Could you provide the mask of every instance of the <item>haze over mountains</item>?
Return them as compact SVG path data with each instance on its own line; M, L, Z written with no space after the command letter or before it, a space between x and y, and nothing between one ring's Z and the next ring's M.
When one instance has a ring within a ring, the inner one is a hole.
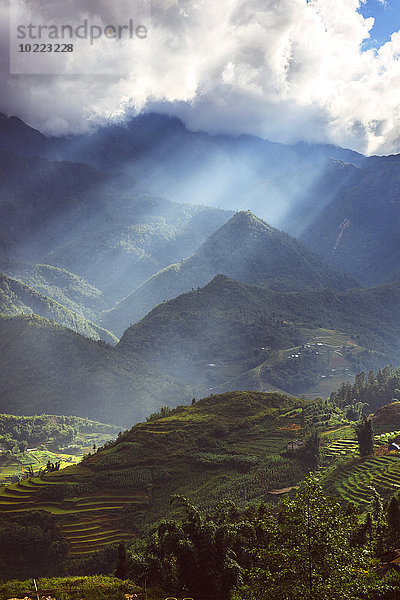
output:
M117 338L107 331L97 326L86 319L57 302L51 298L36 291L32 288L19 281L0 274L0 313L8 315L28 314L33 313L55 321L77 332L94 339L101 339L109 344L113 344L117 342Z
M0 338L1 378L0 382L1 410L8 413L29 415L46 413L61 414L67 413L84 417L96 414L107 422L124 425L145 419L148 414L165 404L166 398L173 398L180 403L187 403L190 397L190 391L167 375L159 373L138 356L128 358L105 343L92 340L54 322L35 315L0 317Z
M139 320L154 306L165 300L169 300L193 288L202 287L217 275L222 274L240 281L272 289L295 291L328 287L334 290L342 290L357 286L357 282L346 275L331 268L302 244L293 238L273 228L249 212L242 211L233 216L230 220L209 237L199 249L189 257L164 269L149 279L111 311L103 315L102 322L105 326L120 334L128 326L127 317L133 322Z
M395 156L367 158L361 167L354 170L345 187L334 195L330 202L312 222L301 236L302 241L336 267L345 270L365 285L371 285L399 281L400 247L399 243L400 221L400 156Z
M225 390L232 389L228 380L269 360L272 351L302 346L309 341L305 329L321 328L342 331L357 340L362 347L373 349L369 360L377 358L384 364L388 361L400 362L400 284L369 289L355 289L344 292L336 292L329 290L285 293L243 284L219 275L203 288L182 295L153 309L145 318L125 331L117 347L126 353L140 353L144 360L150 360L159 369L185 382L199 385L211 382L224 385ZM257 390L260 386L260 381L256 381Z
M32 137L40 137L35 154L46 158L88 164L106 173L124 173L152 194L177 201L220 207L230 210L247 208L274 226L298 234L296 219L291 217L291 212L296 205L300 211L304 193L310 194L326 171L330 172L332 159L360 165L365 158L360 154L334 146L301 143L289 146L250 136L213 136L200 132L188 131L179 119L157 114L146 114L134 118L123 124L104 127L89 135L48 139L25 125L27 140L25 144L22 132L24 125L21 121L0 120L0 148L25 157L29 151ZM344 182L341 177L336 181L330 181L330 193ZM13 126L16 130L12 150L8 144Z
M161 115L143 115L122 126L107 126L90 135L50 140L15 118L0 117L0 259L1 283L2 341L3 404L23 412L24 398L29 395L31 412L71 413L129 424L163 405L189 401L194 391L201 393L211 387L282 387L276 357L290 349L308 343L311 330L320 327L357 339L349 364L370 364L399 360L398 331L398 285L362 290L359 284L371 286L399 281L400 190L397 157L366 158L354 152L331 146L306 145L286 146L247 136L231 137L189 132L179 120ZM307 392L311 383L324 376L327 366L311 352L307 359L309 376L287 384L285 391ZM273 227L269 222L299 236L302 242ZM123 336L114 349L99 344L96 338L114 344ZM268 362L263 347L276 354ZM218 373L212 365L219 363L226 365Z
M20 158L5 152L0 152L0 245L2 257L22 261L37 261L63 268L90 280L91 284L102 289L111 302L126 295L156 271L192 252L212 232L230 217L232 213L210 208L176 203L160 198L152 197L141 191L133 180L124 176L103 173L87 165L64 162L52 162L38 157Z

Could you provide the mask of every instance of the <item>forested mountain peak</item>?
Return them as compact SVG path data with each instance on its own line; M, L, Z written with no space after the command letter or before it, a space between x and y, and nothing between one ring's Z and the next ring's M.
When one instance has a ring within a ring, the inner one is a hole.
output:
M340 292L358 285L354 279L330 267L302 243L269 225L249 211L240 211L216 231L190 256L160 271L149 279L112 310L104 315L103 324L118 335L131 323L137 321L159 303L173 298L194 288L205 285L217 275L222 274L232 279L266 288L284 291L296 291L329 288Z

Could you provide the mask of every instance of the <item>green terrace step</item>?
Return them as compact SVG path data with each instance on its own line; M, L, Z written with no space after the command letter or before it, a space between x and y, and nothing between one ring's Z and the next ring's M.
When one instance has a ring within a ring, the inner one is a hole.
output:
M30 497L26 498L19 496L4 495L0 495L0 505L5 504L16 504L30 502L35 502L35 500L34 499Z
M369 503L372 499L372 493L363 487L358 487L348 483L344 481L340 489L341 493L344 497L350 498L354 501L364 503Z
M30 484L28 480L22 480L17 483L17 487L22 490L32 493L36 493L38 490L39 488L40 487L31 483Z
M335 492L345 500L354 502L357 504L365 504L370 502L372 498L372 493L366 488L370 485L388 490L392 490L400 488L400 470L398 470L398 465L400 468L400 462L397 456L386 455L381 457L374 457L367 460L360 464L349 467L337 473L335 478L325 487L330 494Z
M400 474L397 472L393 472L393 470L389 469L385 470L385 471L378 473L374 476L374 480L380 477L384 477L388 480L397 485L400 484Z
M104 530L106 531L100 532L96 535L88 536L84 537L70 538L66 538L72 547L82 546L83 545L101 543L108 542L115 539L121 539L121 537L126 537L130 535L125 532L118 531L114 530Z
M400 483L395 482L384 474L383 474L375 476L372 481L372 485L376 485L376 484L382 487L392 489L400 488Z
M34 502L23 502L21 503L12 503L7 504L1 503L0 506L0 511L3 512L13 512L17 510L19 511L33 508L35 504Z
M74 544L76 545L69 544L70 555L74 555L77 551L78 552L86 551L86 553L90 553L95 552L102 549L111 544L121 542L119 541L131 539L126 536L119 535L112 538L101 541L92 542L88 542L80 544Z
M94 517L90 519L81 519L69 522L65 522L61 524L63 529L73 528L77 528L90 526L94 526L100 523L103 523L104 521L102 518L98 517Z
M13 489L3 488L0 492L0 499L4 497L24 498L33 498L34 494L29 493L17 489Z
M111 537L125 535L125 533L117 530L98 530L100 531L90 534L90 535L82 533L81 535L72 536L68 536L64 534L65 539L66 539L72 544L87 542L91 542L102 541Z
M71 557L98 551L110 544L118 542L125 539L132 539L133 534L115 527L114 522L114 518L93 517L91 518L82 518L71 521L65 521L59 525L62 535L69 545L69 553ZM110 501L112 497L111 493L100 497L104 500ZM125 498L130 501L132 500L131 496L125 495ZM102 505L99 509L97 504L97 510L103 511ZM126 502L122 505L126 506Z
M353 502L360 505L366 505L371 501L372 495L367 486L374 486L386 492L400 489L400 454L391 453L378 456L373 456L360 463L346 467L329 476L325 488L328 493L337 494L344 500ZM344 455L349 452L359 451L357 441L353 439L338 439L323 448L324 454L327 458ZM374 436L374 443L378 446L384 446L397 435L400 435L400 431L393 431Z
M342 499L348 502L353 502L358 505L368 504L372 500L371 496L368 497L361 494L354 490L342 488L338 489L338 491Z
M61 526L62 530L66 532L67 533L77 531L89 531L92 529L101 529L102 523L103 525L103 521L102 519L97 522L92 524L77 523L74 525L63 525Z
M82 540L95 539L100 538L104 536L104 534L112 532L115 533L115 530L105 530L99 527L96 531L92 531L70 532L62 532L65 539L69 540Z

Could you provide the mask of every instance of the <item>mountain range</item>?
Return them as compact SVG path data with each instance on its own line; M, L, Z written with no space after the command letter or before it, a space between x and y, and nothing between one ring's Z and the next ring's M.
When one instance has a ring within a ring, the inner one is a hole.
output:
M400 247L398 242L400 227L400 156L392 156L367 158L361 167L354 169L344 188L335 194L328 204L301 235L301 239L313 250L335 267L345 270L366 286L399 281Z
M328 177L335 160L360 166L365 158L358 153L331 145L308 144L284 145L248 135L234 136L214 135L190 131L175 117L150 113L133 118L121 124L108 125L90 133L66 137L47 138L18 119L0 118L0 149L25 157L30 154L54 160L88 164L107 174L123 173L153 195L183 202L220 207L230 210L247 208L276 227L297 235L299 226L291 210L301 212L303 203L307 215L307 197L312 195L318 181ZM343 185L341 176L330 180L329 193ZM37 140L36 153L32 149L32 139ZM14 129L13 145L8 144Z
M0 313L7 315L29 314L33 313L47 318L57 322L74 331L93 339L101 339L110 344L114 344L119 340L109 332L96 325L47 296L40 293L21 282L4 275L0 274Z
M84 402L78 414L127 423L144 417L164 404L175 405L211 387L226 390L246 387L302 392L331 366L327 350L322 361L311 350L300 364L309 377L286 379L291 367L289 349L307 345L316 327L326 329L328 336L351 340L348 377L358 366L398 360L399 202L398 157L366 157L339 147L301 144L288 146L249 136L215 136L188 130L179 120L163 115L148 114L80 136L49 138L14 117L0 116L0 248L2 341L3 410L9 410L13 402L20 413L27 397L30 411L70 413L79 410L79 398ZM375 286L388 283L394 284L362 290L359 285Z
M208 236L231 216L232 212L200 206L180 204L147 195L129 177L103 173L87 165L65 162L52 162L38 157L22 158L0 151L0 259L47 264L62 268L89 280L90 284L102 290L111 305L129 293L158 270L194 251Z
M171 265L151 277L111 311L102 316L101 324L120 335L130 322L138 321L154 306L165 300L169 300L191 289L203 286L217 275L222 274L237 280L267 288L289 291L328 288L335 290L344 290L358 285L354 279L331 268L302 244L293 238L273 228L248 211L240 211L214 233L190 256L176 264Z
M345 353L339 346L358 346L369 350L365 356L365 367L375 365L377 360L383 364L400 361L398 341L400 334L400 285L396 284L368 289L354 289L343 292L327 290L300 292L280 292L243 284L223 276L218 276L203 288L182 295L155 308L139 322L127 329L116 348L124 351L125 357L138 352L144 360L149 360L161 372L167 373L186 383L197 384L204 393L209 385L224 386L218 391L231 389L240 374L245 385L267 388L275 379L270 372L264 377L243 377L245 372L260 366L272 366L274 358L279 368L306 344L311 345L321 353L326 345L331 353L342 357ZM330 330L345 332L344 342L315 343L316 329L322 329L326 336ZM296 393L306 393L311 381L298 382ZM307 368L319 361L314 351ZM292 360L290 368L293 373L297 368ZM325 373L324 366L320 367L319 375ZM291 353L283 353L284 349L291 349Z
M131 353L129 358L104 342L90 339L43 317L35 315L0 316L0 365L1 373L0 386L1 408L6 412L21 415L49 413L59 415L68 414L85 417L97 415L107 423L125 425L145 419L149 412L157 410L165 403L166 398L174 398L176 402L187 403L190 398L190 390L169 376L161 375L147 363Z

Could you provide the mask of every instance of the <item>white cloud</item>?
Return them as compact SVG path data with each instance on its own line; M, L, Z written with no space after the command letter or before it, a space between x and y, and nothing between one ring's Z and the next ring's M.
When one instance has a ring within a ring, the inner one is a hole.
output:
M81 76L75 77L8 76L8 64L3 63L0 74L2 87L0 109L8 113L17 113L34 126L51 133L75 132L112 119L120 119L147 107L180 116L189 127L217 132L254 134L280 141L293 142L300 140L335 143L366 152L400 152L400 101L396 92L400 87L400 34L396 33L378 52L360 50L373 25L373 18L365 19L358 11L360 0L218 0L152 0L152 25L150 33L152 56L144 75L138 79L128 45L113 46L128 73L121 77ZM41 2L42 10L54 11L59 6L64 18L98 14L106 21L117 16L107 11L111 4L105 0L83 0L79 2L80 14L76 13L76 3L72 0L35 0ZM132 0L116 0L114 4L120 9L118 16L124 23ZM4 21L1 30L3 56L8 37Z

